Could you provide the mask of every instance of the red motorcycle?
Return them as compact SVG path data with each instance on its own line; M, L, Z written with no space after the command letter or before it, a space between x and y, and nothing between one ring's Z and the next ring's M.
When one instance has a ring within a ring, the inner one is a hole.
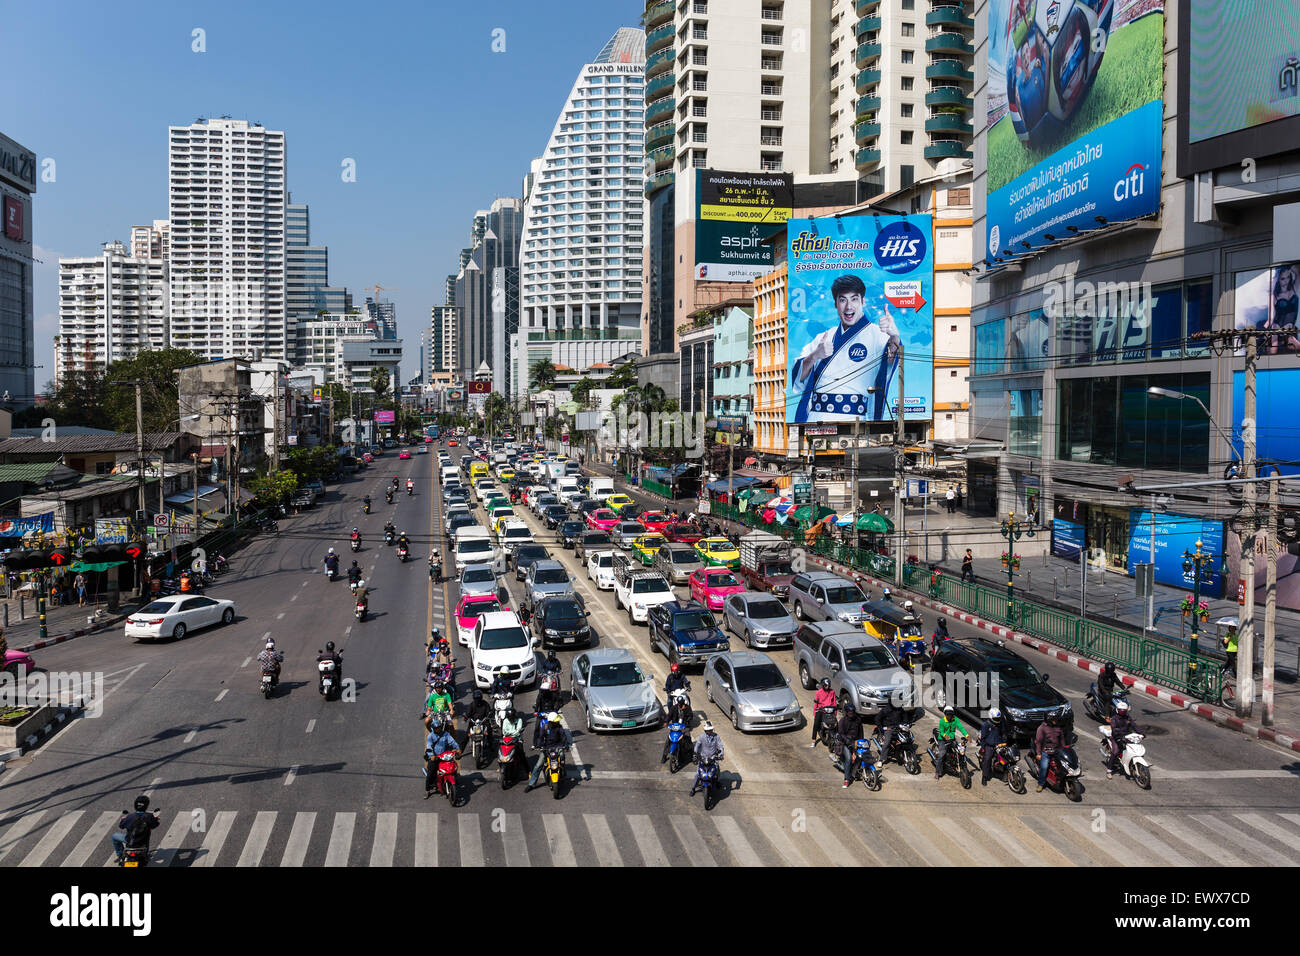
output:
M511 782L511 778L520 777L526 769L516 736L508 735L502 737L499 746L499 774L501 789L506 789ZM523 771L519 770L523 766Z
M459 751L447 751L436 756L436 767L435 788L438 793L446 796L453 807L458 805L457 780ZM431 759L430 754L425 755Z

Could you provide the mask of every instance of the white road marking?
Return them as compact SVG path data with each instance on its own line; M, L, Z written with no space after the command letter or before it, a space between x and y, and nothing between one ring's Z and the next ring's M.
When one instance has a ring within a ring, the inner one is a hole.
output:
M654 828L649 816L643 815L629 815L627 819L637 845L646 866L665 867L671 865L655 833Z
M249 656L244 659L241 665L241 669L247 667L249 663L253 660L253 656Z
M507 866L525 867L530 866L522 818L519 814L506 814L505 819L505 825L502 834Z
M940 867L954 865L964 865L964 861L954 861L946 856L907 819L901 816L890 816L885 818L885 822L896 831L906 845L918 855L929 866Z
M283 785L286 786L290 785L296 777L296 774L299 768L299 765L292 765L287 772Z
M564 817L558 814L543 814L542 819L553 866L560 866L570 867L578 865L568 833Z
M356 812L336 812L324 866L329 867L347 867L355 826L356 818Z
M703 838L695 824L693 818L682 815L671 815L669 819L671 825L691 862L691 866L702 867L708 867L717 866L717 863L705 847Z
M1296 851L1300 851L1300 838L1285 829L1270 822L1257 813L1236 813L1235 817L1245 823L1263 832Z
M316 723L316 719L312 718L308 723L305 732L309 734L313 732Z
M290 599L291 601L292 602L297 600L299 595L297 594L293 594Z
M192 729L185 737L183 742L188 744L193 741L197 734L197 729Z
M58 845L67 835L83 814L82 810L77 810L61 815L49 829L36 846L20 863L19 867L38 867L43 865Z
M261 640L263 644L271 637L272 632L268 630L268 631L263 634Z
M1283 770L1255 770L1251 769L1233 770L1173 771L1160 768L1152 764L1152 770L1153 776L1158 772L1162 779L1218 779L1222 780L1255 779L1295 779L1295 773Z
M85 866L90 857L103 843L114 830L122 814L115 811L103 811L95 822L60 865L64 867L78 867Z
M460 867L481 867L484 863L483 849L478 814L460 814L459 822Z
M398 814L394 812L382 812L376 815L375 833L370 861L370 867L391 867L394 861L398 824Z
M193 820L193 813L189 809L177 813L161 841L157 841L153 845L159 848L154 851L149 864L159 866L170 866L181 847L181 843L190 830Z
M281 863L281 867L303 867L317 813L313 812L300 812L296 815Z
M236 867L255 867L259 865L263 856L276 820L278 815L276 811L259 811L256 815L254 822L237 863Z
M1216 832L1232 845L1251 851L1270 864L1276 866L1296 866L1298 862L1277 852L1265 844L1253 838L1244 831L1234 828L1212 816L1198 814L1190 816L1192 819Z
M740 865L748 867L762 867L762 861L744 836L734 818L729 816L713 816L712 819L732 855Z
M797 849L787 833L781 827L774 818L765 816L753 817L753 821L768 841L779 853L786 865L806 867L811 865L804 855Z
M349 625L345 628L344 635L346 637L352 633L353 625Z
M1076 815L1061 815L1057 818L1062 821L1079 836L1090 843L1101 852L1113 858L1123 866L1150 866L1148 859L1126 848L1120 838L1109 834L1094 833L1089 822Z
M197 859L193 865L197 867L214 867L220 852L229 835L230 830L236 817L236 811L219 811L210 825Z
M973 817L972 821L992 837L994 841L1020 862L1032 865L1045 866L1049 864L1022 841L1016 839L998 823L989 817Z
M1116 814L1107 818L1107 823L1129 839L1134 846L1139 846L1161 857L1165 863L1178 866L1192 866L1197 864L1135 823Z
M276 615L277 620L282 619L285 617L285 612L281 612Z
M438 863L438 815L434 813L427 813L421 812L416 815L415 841L414 848L414 866L419 867L437 867Z
M624 864L605 816L601 814L584 813L583 818L588 830L599 865L603 867L620 867Z
M1039 837L1048 849L1072 866L1095 867L1101 865L1092 858L1076 851L1067 859L1063 851L1057 849L1057 845L1060 841L1060 833L1050 825L1035 817L1021 814L1015 818L1030 831Z
M1204 835L1195 833L1171 816L1161 815L1147 815L1146 818L1171 834L1186 845L1195 848L1207 845ZM1246 866L1244 862L1226 850L1222 844L1213 846L1213 857L1216 863L1225 866Z
M940 817L931 819L930 822L979 866L986 867L993 867L1001 865L1000 861L978 844L971 835L952 819Z
M213 702L220 702L229 692L229 688L222 690L217 696Z

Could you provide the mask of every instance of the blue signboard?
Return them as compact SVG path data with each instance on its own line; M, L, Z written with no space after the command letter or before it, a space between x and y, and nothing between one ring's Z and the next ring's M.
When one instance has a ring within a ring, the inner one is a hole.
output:
M1300 369L1294 368L1261 369L1257 373L1256 396L1256 455L1259 460L1278 462L1278 472L1284 475L1300 475L1300 431L1293 423L1295 408L1291 401L1300 391ZM1242 454L1241 436L1244 413L1244 372L1233 372L1233 420L1234 452L1238 457Z
M1184 555L1188 552L1195 553L1197 540L1201 541L1201 552L1211 556L1210 562L1202 571L1201 595L1218 599L1222 594L1222 579L1224 526L1222 522L1181 515L1157 514L1155 518L1155 582L1192 590L1194 572L1183 570ZM1130 576L1136 564L1151 562L1152 514L1148 511L1135 509L1130 511L1129 549Z
M1053 520L1051 545L1053 554L1073 559L1077 559L1083 550L1085 543L1085 529L1083 524L1078 523L1059 518Z
M23 518L10 518L0 519L0 537L25 537L29 535L38 533L51 534L54 530L54 512L48 512L40 515Z

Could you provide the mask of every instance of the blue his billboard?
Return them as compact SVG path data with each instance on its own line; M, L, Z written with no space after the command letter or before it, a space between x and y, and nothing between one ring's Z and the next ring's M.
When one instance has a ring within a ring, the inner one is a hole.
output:
M905 417L918 421L933 417L933 245L930 215L849 217L817 220L791 219L788 223L788 327L786 421L792 423L852 421L891 421L897 419L899 355L904 359Z
M1164 29L1163 0L990 0L987 117L987 257L1014 255L1069 237L1071 232L1158 212L1160 199Z

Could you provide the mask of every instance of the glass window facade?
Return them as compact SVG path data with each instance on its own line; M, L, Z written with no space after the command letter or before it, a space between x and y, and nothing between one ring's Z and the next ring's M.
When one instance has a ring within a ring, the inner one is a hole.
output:
M1208 372L1164 375L1108 376L1084 379L1067 379L1058 382L1058 445L1056 454L1059 460L1147 469L1202 473L1208 469L1210 422L1195 401L1153 397L1146 392L1151 385L1184 392L1208 404L1210 397Z
M1076 366L1196 357L1207 355L1207 347L1190 341L1190 335L1213 328L1212 282L1207 278L1151 288L1144 283L1072 282L1066 284L1066 302L1062 303L1057 324L1057 349L1062 366Z
M1018 389L1009 391L1010 416L1009 420L1008 451L1012 454L1041 457L1042 389Z
M975 334L975 359L971 373L977 375L998 374L1004 371L1006 352L1006 319L999 319L977 326Z

